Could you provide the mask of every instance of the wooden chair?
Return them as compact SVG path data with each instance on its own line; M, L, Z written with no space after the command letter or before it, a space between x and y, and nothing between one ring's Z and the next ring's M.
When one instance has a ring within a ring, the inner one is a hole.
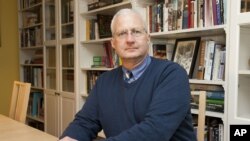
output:
M19 121L23 123L25 123L27 112L29 97L30 93L31 85L30 83L26 83L17 81L14 81L14 84L12 94L10 109L9 113L9 117L15 120Z
M204 141L205 135L205 118L206 114L205 116L206 108L206 91L192 91L191 94L193 96L199 96L198 114L198 119L197 134L197 141Z

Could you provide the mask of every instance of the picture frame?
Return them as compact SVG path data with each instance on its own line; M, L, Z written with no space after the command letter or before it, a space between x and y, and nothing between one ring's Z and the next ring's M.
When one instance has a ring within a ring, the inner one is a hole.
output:
M200 42L200 37L191 37L193 38L188 38L176 39L175 46L174 45L174 50L172 58L173 62L175 62L179 64L186 70L189 77L190 79L192 76L192 74L194 69L196 58L197 58L198 50Z

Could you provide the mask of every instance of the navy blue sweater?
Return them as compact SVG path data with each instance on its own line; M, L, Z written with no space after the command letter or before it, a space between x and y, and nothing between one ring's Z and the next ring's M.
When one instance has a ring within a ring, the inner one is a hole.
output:
M195 141L196 139L193 129L192 122L192 118L190 112L190 92L188 78L185 70L177 64L169 61L165 61L152 58L151 63L139 79L129 84L124 81L121 67L119 67L103 74L98 79L95 86L86 101L83 107L76 115L74 120L63 133L62 137L69 136L80 141L91 141L102 128L107 138L106 141Z

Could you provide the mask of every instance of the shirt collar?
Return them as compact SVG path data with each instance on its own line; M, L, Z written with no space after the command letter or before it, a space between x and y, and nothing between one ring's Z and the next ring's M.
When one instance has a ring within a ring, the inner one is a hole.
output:
M131 71L133 75L133 80L131 81L134 81L138 79L143 73L146 69L150 63L151 61L151 57L148 55L147 55L141 64L140 64L136 67L133 69L129 71ZM123 73L124 75L128 70L126 68L122 67Z

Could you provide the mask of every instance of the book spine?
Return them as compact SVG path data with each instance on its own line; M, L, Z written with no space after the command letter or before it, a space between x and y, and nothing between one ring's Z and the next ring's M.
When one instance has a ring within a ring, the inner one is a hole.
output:
M204 76L204 72L205 68L204 66L205 64L205 59L204 61L205 55L205 53L206 41L201 41L200 51L199 62L198 66L197 79L202 80L203 80Z
M222 15L221 10L221 0L216 0L216 12L217 20L217 24L220 25L222 24L222 18L221 13Z

